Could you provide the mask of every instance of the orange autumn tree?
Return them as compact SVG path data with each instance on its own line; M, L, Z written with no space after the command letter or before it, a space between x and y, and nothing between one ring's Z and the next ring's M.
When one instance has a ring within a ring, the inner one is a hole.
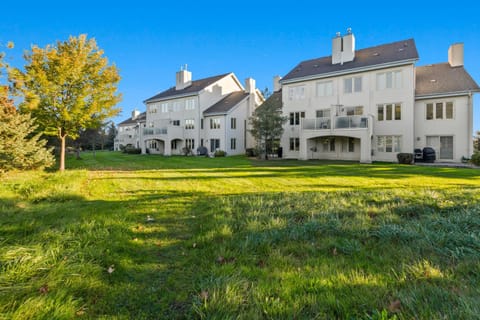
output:
M117 88L120 78L117 67L109 64L103 50L99 49L94 39L87 39L86 34L75 37L71 36L68 40L63 42L59 41L54 45L49 45L44 48L33 46L31 50L25 54L26 64L24 70L12 69L10 73L10 78L14 83L14 87L22 93L23 99L20 105L22 112L30 113L45 134L59 137L61 147L59 168L62 172L65 168L65 145L67 137L75 139L81 130L96 127L105 120L118 114L120 110L115 107L121 99L121 95L117 93Z

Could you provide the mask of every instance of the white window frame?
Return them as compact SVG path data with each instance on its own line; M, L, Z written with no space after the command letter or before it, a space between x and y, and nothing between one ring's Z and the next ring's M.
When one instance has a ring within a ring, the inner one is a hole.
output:
M379 91L389 89L401 89L403 86L403 75L401 70L394 70L396 71L391 71L379 73L376 74L376 83L377 91Z
M402 136L398 135L380 135L378 136L377 137L377 143L376 148L377 152L388 153L397 153L401 152L402 140ZM390 141L390 143L386 142ZM390 148L390 150L387 149Z
M299 86L288 87L288 99L291 100L301 100L305 99L305 86L303 85Z
M358 76L354 77L344 78L343 85L344 83L344 92L345 94L356 93L362 92L362 84L363 80L361 76ZM350 83L350 85L348 85L349 89L348 91L347 89L347 83Z
M425 104L425 120L429 121L434 120L454 120L455 118L455 106L454 101L448 100L443 100L439 101L435 101L427 102ZM451 118L447 118L447 105L451 105L452 111L452 116ZM428 112L429 104L432 108L432 116L429 120L428 116ZM441 105L441 117L438 117L437 108L438 105Z
M318 97L322 97L333 96L333 81L329 80L331 81L327 81L317 82L316 85L316 96Z
M195 128L195 120L193 119L185 119L185 129L190 130Z
M193 98L191 99L187 99L185 102L185 110L195 110L195 99Z

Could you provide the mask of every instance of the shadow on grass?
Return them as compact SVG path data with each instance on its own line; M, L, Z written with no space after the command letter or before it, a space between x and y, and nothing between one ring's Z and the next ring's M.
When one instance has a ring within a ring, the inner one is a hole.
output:
M465 318L479 311L474 298L478 293L479 275L459 273L469 267L478 268L478 241L474 241L480 232L480 201L473 189L457 196L439 192L425 201L425 193L408 199L384 192L309 192L241 194L215 197L199 193L143 190L142 194L130 199L114 201L85 199L73 195L60 202L55 196L24 205L12 200L1 200L2 207L13 206L1 216L0 232L2 247L1 312L8 316L29 317L28 309L36 309L37 316L70 318L74 316L136 318L351 318L368 318L391 306L397 300L402 302L396 309L405 317L434 318L440 315Z

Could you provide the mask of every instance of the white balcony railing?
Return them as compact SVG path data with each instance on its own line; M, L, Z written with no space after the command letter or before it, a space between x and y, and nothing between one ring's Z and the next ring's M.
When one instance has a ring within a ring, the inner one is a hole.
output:
M146 135L166 135L167 133L167 128L144 128L143 134Z
M332 118L328 117L309 119L303 119L303 123L302 128L305 130L328 130L335 129L333 130L342 129L355 129L368 128L368 116L337 116ZM332 120L334 125L332 127Z

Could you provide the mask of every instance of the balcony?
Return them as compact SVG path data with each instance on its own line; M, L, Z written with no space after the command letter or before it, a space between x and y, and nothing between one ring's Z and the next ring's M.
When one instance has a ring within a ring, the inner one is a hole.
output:
M364 129L368 128L369 121L367 116L337 116L332 118L328 117L311 119L303 119L302 128L304 130L330 130L357 129ZM332 121L334 125L332 127Z
M145 135L166 135L167 133L167 128L144 128L143 133Z

